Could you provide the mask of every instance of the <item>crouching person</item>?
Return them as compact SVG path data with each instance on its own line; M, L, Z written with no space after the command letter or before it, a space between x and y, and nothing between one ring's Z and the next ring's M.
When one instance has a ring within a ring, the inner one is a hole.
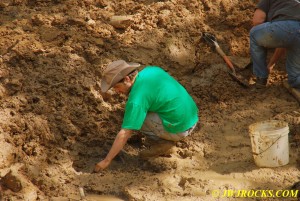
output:
M194 101L183 86L171 76L161 68L156 66L147 66L139 72L140 64L134 63L129 63L122 60L111 62L104 72L101 83L101 88L102 92L106 92L112 87L117 93L121 93L127 95L128 99L126 103L124 117L121 129L117 135L109 152L103 160L96 164L94 171L98 172L108 167L114 158L123 148L127 141L132 135L134 130L140 130L146 137L152 141L152 145L149 150L143 150L139 153L140 157L146 158L160 155L166 153L176 142L181 140L191 134L198 121L198 109Z

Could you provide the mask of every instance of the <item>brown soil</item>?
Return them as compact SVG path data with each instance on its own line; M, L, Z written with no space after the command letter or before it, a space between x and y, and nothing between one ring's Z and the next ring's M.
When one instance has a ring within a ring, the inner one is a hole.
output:
M201 38L201 32L211 32L215 35L220 45L227 54L239 59L249 58L249 33L254 5L254 1L222 0L211 1L203 0L174 0L164 1L144 0L138 1L122 0L1 0L0 5L0 134L0 172L2 187L0 191L3 200L80 200L80 186L91 200L114 200L109 197L98 197L102 195L113 196L125 200L181 200L227 200L227 198L212 198L212 191L217 190L286 189L300 179L300 172L296 162L299 157L300 114L299 105L281 84L286 78L283 59L272 73L268 88L262 91L253 91L243 88L228 75L226 66L223 61ZM137 157L138 151L143 148L142 140L138 135L130 140L121 154L116 158L108 169L100 173L91 173L95 163L106 155L121 124L125 99L113 93L106 95L100 95L99 85L102 71L106 64L117 59L123 59L147 65L156 65L161 66L182 83L193 97L199 108L200 122L193 135L177 145L173 153L167 157L158 157L145 162ZM272 168L260 168L255 165L252 155L248 126L253 123L270 119L285 120L289 125L290 163L282 167ZM132 19L122 28L116 28L110 24L110 18L115 15L133 15ZM249 79L251 75L251 69L244 69L240 73Z

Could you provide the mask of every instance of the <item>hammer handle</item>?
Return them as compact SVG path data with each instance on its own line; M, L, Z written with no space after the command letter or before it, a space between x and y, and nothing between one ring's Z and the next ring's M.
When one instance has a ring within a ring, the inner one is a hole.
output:
M223 51L218 44L217 46L216 44L216 50L219 54L223 58L227 65L232 71L234 74L235 72L235 70L233 65L231 61L230 60Z

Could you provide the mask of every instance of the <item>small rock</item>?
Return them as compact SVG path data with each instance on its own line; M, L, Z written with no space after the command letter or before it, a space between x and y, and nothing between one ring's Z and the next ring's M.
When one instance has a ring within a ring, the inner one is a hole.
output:
M131 15L127 15L125 16L112 16L110 19L110 23L113 27L121 29L125 29L130 26L133 22L133 16Z
M91 19L87 21L87 24L91 26L93 26L97 23L93 20Z
M12 174L11 170L9 173L4 176L1 180L2 185L6 188L12 190L14 192L18 192L22 190L22 186L20 181L16 176L12 175Z

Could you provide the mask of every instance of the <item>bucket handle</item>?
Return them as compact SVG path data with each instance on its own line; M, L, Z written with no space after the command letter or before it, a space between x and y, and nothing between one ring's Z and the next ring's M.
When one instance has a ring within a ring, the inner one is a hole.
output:
M258 155L262 154L272 147L273 145L283 137L285 136L280 136L279 138L274 141L274 144L273 142L271 146L270 146L265 150L259 153L252 152L253 155Z

